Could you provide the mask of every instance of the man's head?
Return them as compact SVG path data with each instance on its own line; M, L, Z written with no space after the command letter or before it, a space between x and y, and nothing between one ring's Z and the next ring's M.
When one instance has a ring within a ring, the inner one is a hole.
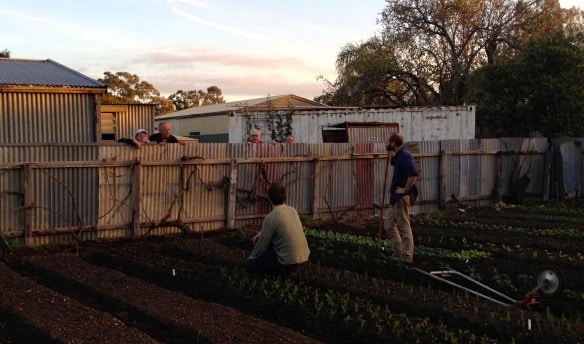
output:
M171 127L169 123L167 122L161 122L158 127L159 132L164 140L171 136Z
M287 134L285 137L285 143L294 143L295 141L295 139L293 135L291 134Z
M148 134L146 130L144 129L138 129L135 133L134 137L136 141L141 142L139 143L144 143L148 141Z
M403 136L400 132L395 132L390 135L386 141L386 147L387 151L396 151L400 149L403 144Z
M273 205L279 205L283 204L286 200L286 190L284 186L278 183L272 183L268 188L268 195Z
M252 128L249 133L249 140L247 140L251 143L257 143L261 142L261 130L254 128Z

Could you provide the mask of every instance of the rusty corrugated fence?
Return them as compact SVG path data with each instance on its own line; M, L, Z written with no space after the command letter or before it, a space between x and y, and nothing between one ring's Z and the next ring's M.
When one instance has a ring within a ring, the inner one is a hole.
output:
M265 191L270 182L281 181L288 189L288 204L296 207L301 216L336 219L344 215L374 216L380 213L388 157L383 142L365 142L361 143L293 144L254 144L188 143L184 145L149 146L137 149L125 145L113 144L0 146L0 230L4 238L23 239L28 246L105 238L119 238L150 234L159 235L184 231L206 231L224 228L240 228L247 225L259 226L264 216L271 208ZM441 207L490 204L500 201L517 201L518 196L546 201L558 195L551 186L564 182L553 179L559 163L581 172L582 146L563 142L562 146L571 159L580 159L579 165L555 160L548 139L505 139L425 141L415 143L411 147L420 171L419 198L413 210L418 213L431 212ZM582 194L582 173L576 179L571 177L569 187ZM391 178L392 169L390 164L387 174Z

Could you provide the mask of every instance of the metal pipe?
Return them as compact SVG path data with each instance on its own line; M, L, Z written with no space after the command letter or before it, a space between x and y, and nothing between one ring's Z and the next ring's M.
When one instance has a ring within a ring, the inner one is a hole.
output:
M496 303L503 306L510 306L514 305L516 301L511 304L503 302L487 295L483 294L471 289L443 278L436 275L417 268L409 268L421 273L439 281L443 282L450 285L464 290L470 293L480 297ZM453 272L459 274L455 271L451 270L439 271L445 273L449 273ZM506 295L505 298L509 298Z
M473 279L467 275L452 269L448 269L450 270L446 270L450 273L453 273L475 284L480 286L485 289L491 292L508 300L513 303L517 302L518 301L514 299L490 287L480 282ZM442 271L438 271L439 273L444 272ZM430 272L433 273L435 272Z

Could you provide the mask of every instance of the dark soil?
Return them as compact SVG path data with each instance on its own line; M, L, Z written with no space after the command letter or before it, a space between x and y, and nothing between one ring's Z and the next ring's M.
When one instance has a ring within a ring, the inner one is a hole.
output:
M155 343L252 343L455 342L580 343L584 341L584 296L583 257L584 207L580 204L565 206L459 209L415 216L413 222L417 251L413 265L389 261L389 248L382 245L365 248L349 241L336 242L309 236L311 251L310 264L292 276L278 277L246 274L240 266L251 250L250 238L256 230L244 229L116 241L87 242L65 247L22 248L3 253L0 268L0 343ZM551 264L565 276L565 289L557 296L537 299L538 303L526 309L503 305L475 296L424 275L415 270L430 271L447 267L454 268L519 301L536 285L535 276L540 268ZM304 221L312 229L376 238L378 226L374 220L355 217L336 222ZM317 301L331 297L334 293L394 316L393 327L373 319L374 313L356 312L357 304L347 304L340 316L332 311L337 306L333 300L323 309L318 308ZM460 258L442 252L488 251L489 257ZM290 288L297 288L299 297L286 299ZM552 230L560 228L573 230L570 235ZM470 224L476 222L490 225L481 227Z

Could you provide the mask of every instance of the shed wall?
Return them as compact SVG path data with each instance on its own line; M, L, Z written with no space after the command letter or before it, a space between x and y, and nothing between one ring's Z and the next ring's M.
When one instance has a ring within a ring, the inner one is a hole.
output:
M216 136L220 134L226 134L228 131L228 119L227 115L223 115L219 116L190 117L186 118L176 118L165 120L167 122L171 125L173 134L188 137L199 138L190 134L193 133L198 132L202 135L207 135ZM163 120L155 118L156 127Z
M150 134L154 133L154 121L153 121L155 110L155 106L153 105L129 104L131 105L122 105L123 111L117 113L117 127L116 133L117 139L124 138L132 138L137 129L144 129ZM102 113L104 108L107 108L108 105L102 106Z
M257 127L262 130L264 142L277 138L271 135L280 123L286 123L288 115L291 119L290 128L297 142L308 143L323 143L322 132L323 128L340 124L346 122L371 122L398 123L400 131L408 141L419 141L457 139L475 139L475 106L459 106L457 107L418 108L382 109L345 109L294 111L290 112L278 111L273 113L261 112L238 113L229 118L229 139L230 143L246 142L249 126ZM370 136L376 136L373 132Z
M63 143L96 142L95 112L97 107L96 100L97 95L80 93L36 93L14 92L0 92L0 143Z

